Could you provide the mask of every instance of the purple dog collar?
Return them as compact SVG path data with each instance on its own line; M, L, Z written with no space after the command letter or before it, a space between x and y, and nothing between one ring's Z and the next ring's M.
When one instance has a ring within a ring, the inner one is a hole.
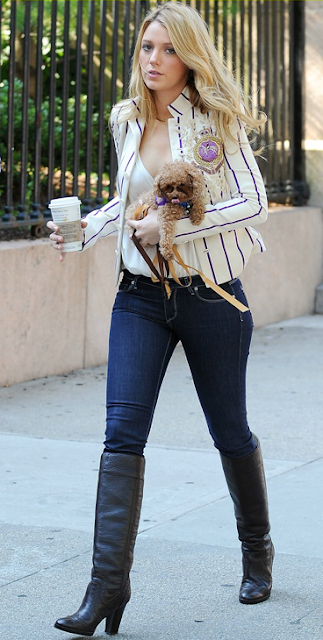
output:
M157 196L156 195L155 200L157 206L163 206L169 203L169 202L165 197L161 198ZM175 204L177 204L185 209L188 214L192 206L192 203L190 202L179 202Z
M157 196L155 197L155 201L158 207L159 206L164 206L168 202L165 197L161 198Z

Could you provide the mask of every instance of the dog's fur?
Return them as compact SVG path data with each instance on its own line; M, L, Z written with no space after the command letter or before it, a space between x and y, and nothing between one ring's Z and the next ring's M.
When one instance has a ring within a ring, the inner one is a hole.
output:
M138 211L141 204L146 204L153 209L157 209L158 213L160 232L159 250L166 260L171 260L174 256L172 248L175 231L175 222L185 216L186 209L178 203L183 202L190 202L189 217L192 224L199 225L203 221L205 206L205 182L199 169L192 164L182 161L176 161L164 164L160 172L155 178L153 190L142 194L137 202L130 205L126 211L126 219L139 219L144 216ZM156 199L166 199L166 203L162 205L156 204Z

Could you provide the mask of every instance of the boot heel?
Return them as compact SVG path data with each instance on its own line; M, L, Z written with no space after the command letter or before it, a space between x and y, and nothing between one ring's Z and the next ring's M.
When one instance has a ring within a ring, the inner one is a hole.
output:
M106 633L110 635L114 635L118 633L119 628L125 607L125 605L121 607L112 612L106 619L106 623L105 632Z

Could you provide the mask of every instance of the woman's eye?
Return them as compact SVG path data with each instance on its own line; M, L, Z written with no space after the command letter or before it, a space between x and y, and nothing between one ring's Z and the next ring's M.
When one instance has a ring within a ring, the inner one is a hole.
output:
M143 44L142 47L143 50L148 51L152 49L151 45L145 44Z
M176 52L175 53L175 49L172 48L168 48L167 47L166 52L170 54L175 54Z

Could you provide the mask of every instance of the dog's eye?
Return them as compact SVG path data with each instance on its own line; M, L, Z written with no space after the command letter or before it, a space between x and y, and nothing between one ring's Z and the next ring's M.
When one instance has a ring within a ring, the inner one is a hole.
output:
M173 189L173 185L169 184L167 185L166 186L167 191L168 190L172 190Z
M183 188L184 186L185 188L185 183L180 183L180 185L179 186Z

